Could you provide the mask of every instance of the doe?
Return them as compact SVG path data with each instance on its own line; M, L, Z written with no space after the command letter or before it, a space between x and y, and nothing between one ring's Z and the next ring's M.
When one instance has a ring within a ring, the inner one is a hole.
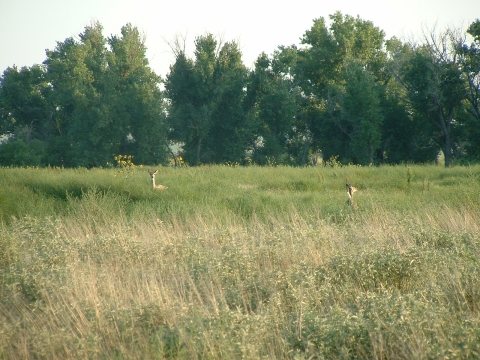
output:
M355 202L353 200L353 194L358 191L358 189L347 183L346 185L347 189L347 193L348 197L347 203L355 208L357 208L357 206Z
M148 169L149 176L150 174L151 181L153 188L159 190L163 190L167 189L167 187L163 185L160 184L158 185L155 184L155 177L158 171L159 170L156 170L153 172L149 170Z

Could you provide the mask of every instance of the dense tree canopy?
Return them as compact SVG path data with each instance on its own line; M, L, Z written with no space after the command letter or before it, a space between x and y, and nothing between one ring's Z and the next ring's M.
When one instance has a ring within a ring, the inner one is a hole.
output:
M79 39L70 38L58 43L54 50L47 50L47 58L43 65L35 65L30 68L7 68L1 79L0 95L2 130L15 135L12 141L22 141L28 147L40 141L46 151L40 162L44 164L64 166L100 166L112 161L116 154L131 153L139 162L154 163L164 161L166 128L163 96L159 87L161 80L149 67L146 59L144 42L137 29L129 24L122 28L120 37L103 38L101 24L93 23L79 35ZM5 159L2 163L9 166L9 160ZM15 165L22 165L15 161L11 161Z
M104 166L120 153L132 155L136 163L155 164L166 162L171 154L167 144L176 143L185 161L191 165L232 162L243 163L247 158L258 164L278 163L304 165L315 155L322 154L325 160L335 156L343 163L367 164L435 161L441 150L447 167L455 160L480 160L480 109L480 19L469 25L466 35L454 29L428 33L420 43L403 42L397 38L385 39L385 33L371 22L337 12L328 18L318 18L302 36L300 45L280 46L270 55L263 53L258 56L253 69L248 69L243 63L238 42L225 42L208 33L195 39L195 49L192 57L176 41L173 47L175 58L161 91L162 79L152 71L146 58L145 39L135 26L128 24L122 27L120 34L105 38L101 24L93 21L78 37L59 41L53 50L47 50L44 64L20 68L14 66L6 69L0 79L0 165Z
M456 40L456 45L458 54L462 79L466 82L466 97L462 99L464 106L464 122L468 141L466 147L467 154L480 160L480 141L473 141L473 139L480 139L480 48L480 20L477 20L469 26L467 32L474 39L470 45L461 38Z
M210 33L196 38L194 58L189 58L181 48L174 52L178 54L165 83L166 95L171 102L169 109L168 121L172 129L171 138L183 144L184 158L192 164L232 161L238 161L245 156L249 129L246 114L243 108L244 90L248 73L247 69L242 62L238 44L234 42L222 44Z
M296 61L291 68L291 74L299 83L304 94L310 98L311 109L317 112L315 123L310 126L311 134L314 138L312 142L327 158L338 154L345 161L359 163L372 163L381 141L382 111L380 104L381 85L384 81L386 54L384 50L384 33L368 21L343 15L338 12L330 17L331 23L329 29L324 18L316 19L311 29L305 32L301 42L306 46L298 50Z

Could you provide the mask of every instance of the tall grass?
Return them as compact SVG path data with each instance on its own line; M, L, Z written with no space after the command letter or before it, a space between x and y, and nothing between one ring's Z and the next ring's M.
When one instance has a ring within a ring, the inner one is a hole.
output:
M160 168L156 182L169 186L165 192L152 190L146 170L137 170L124 174L112 169L0 169L0 211L3 224L0 233L0 357L7 359L47 358L52 359L79 358L99 359L192 358L222 359L227 358L326 358L331 359L480 358L480 177L480 166L446 168L416 165L374 168L344 167L327 168L237 167ZM346 204L345 180L360 189L355 195L357 210Z

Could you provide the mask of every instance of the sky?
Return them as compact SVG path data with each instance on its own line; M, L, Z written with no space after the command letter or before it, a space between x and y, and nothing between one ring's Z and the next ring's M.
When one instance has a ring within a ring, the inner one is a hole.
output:
M168 44L177 36L185 38L187 53L193 54L195 38L210 32L226 41L238 41L243 55L243 63L252 69L256 58L263 52L271 55L278 46L297 44L305 32L311 28L314 19L322 17L326 19L337 11L372 22L386 33L387 39L393 36L406 40L419 37L424 29L430 30L435 26L439 30L451 27L465 29L480 16L480 0L389 0L385 1L363 0L304 0L278 1L246 0L233 2L222 0L171 0L165 1L137 0L0 0L0 74L9 66L29 66L42 63L46 58L45 49L53 50L57 43L71 37L77 38L92 21L99 21L104 29L103 36L119 35L122 27L128 23L135 25L146 37L147 55L151 68L164 79L175 60Z

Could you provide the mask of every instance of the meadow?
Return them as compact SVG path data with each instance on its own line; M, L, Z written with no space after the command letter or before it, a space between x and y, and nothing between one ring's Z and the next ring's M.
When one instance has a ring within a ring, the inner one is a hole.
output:
M159 167L157 182L169 187L164 192L152 189L146 169L134 166L120 169L0 168L0 359L472 359L480 356L480 165L447 168L431 165L369 167L337 166L299 168L246 166ZM360 190L355 195L356 208L347 205L346 180Z

